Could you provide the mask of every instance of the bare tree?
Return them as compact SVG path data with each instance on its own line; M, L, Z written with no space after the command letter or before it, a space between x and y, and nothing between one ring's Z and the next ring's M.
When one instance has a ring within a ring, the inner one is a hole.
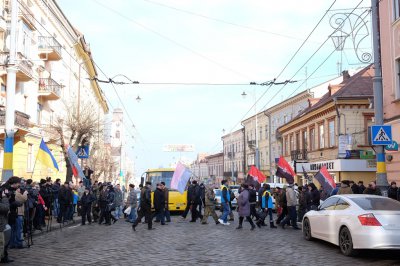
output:
M93 105L87 102L81 103L78 114L77 103L74 102L64 103L65 112L61 113L50 126L50 128L56 131L59 135L61 143L60 145L63 151L67 169L66 180L71 182L72 178L72 170L70 162L67 155L66 144L70 145L75 152L80 145L84 145L88 144L92 141L94 136L102 135L103 128L103 124L99 117L98 113L95 110Z

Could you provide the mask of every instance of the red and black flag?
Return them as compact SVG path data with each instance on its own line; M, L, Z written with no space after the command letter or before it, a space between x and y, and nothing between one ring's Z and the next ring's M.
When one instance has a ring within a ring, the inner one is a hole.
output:
M277 166L276 176L283 178L287 179L286 180L289 184L293 184L294 183L294 179L295 173L292 168L286 160L281 156L279 159Z
M329 173L325 165L319 171L314 177L320 183L324 190L327 195L330 195L333 189L336 188L336 185L333 178L332 177Z

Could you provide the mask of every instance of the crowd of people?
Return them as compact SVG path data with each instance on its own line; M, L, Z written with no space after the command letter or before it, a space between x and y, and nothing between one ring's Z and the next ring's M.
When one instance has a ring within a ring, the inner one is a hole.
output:
M49 177L36 182L31 179L25 180L14 176L1 186L0 191L1 198L0 205L0 254L2 263L12 262L8 256L8 249L18 249L28 247L33 231L38 230L51 229L53 218L61 225L66 223L75 222L77 216L81 216L81 225L95 223L109 225L126 216L126 221L132 223L132 228L135 232L139 223L146 223L149 230L153 229L153 221L165 225L171 222L169 207L169 190L164 182L157 183L154 192L151 182L147 182L136 190L134 185L130 183L127 197L125 197L125 190L118 184L96 182L92 185L86 187L81 180L76 186L71 182L61 183L60 178L54 181ZM207 224L211 215L216 225L221 224L227 226L234 220L232 201L237 198L238 225L235 229L242 229L244 219L250 224L250 230L260 227L269 225L271 229L276 229L278 224L284 230L288 225L296 230L300 229L297 224L308 211L317 209L321 202L330 196L338 194L365 194L382 195L375 182L370 182L366 188L361 180L357 183L345 179L328 195L323 188L318 189L314 183L310 183L304 186L290 184L285 187L279 187L271 188L269 184L264 184L259 188L252 184L243 183L236 194L229 186L227 179L221 182L220 216L217 212L217 199L215 193L216 186L209 184L205 185L193 179L187 190L187 205L181 217L184 221L191 212L190 222L196 223L198 219L203 224ZM388 191L388 197L400 201L400 190L393 181ZM274 220L273 210L277 212ZM152 200L151 192L155 193Z
M8 255L8 249L22 249L28 247L32 244L32 235L34 231L51 230L52 222L62 225L71 223L75 223L76 217L81 216L81 225L94 222L101 224L109 225L121 218L124 217L123 210L127 201L124 205L124 193L119 184L114 186L109 183L94 182L91 186L84 186L84 182L80 181L76 186L71 182L65 182L62 185L60 179L56 179L53 183L51 176L36 182L31 179L24 180L18 177L13 176L5 183L0 188L1 199L0 204L0 251L1 263L5 263L12 262Z

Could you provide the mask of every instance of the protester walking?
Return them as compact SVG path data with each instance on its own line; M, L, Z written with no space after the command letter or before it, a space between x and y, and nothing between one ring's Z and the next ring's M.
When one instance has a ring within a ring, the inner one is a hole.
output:
M311 194L311 210L317 210L319 205L320 205L320 193L318 189L317 188L314 183L309 183L308 186L309 189Z
M297 202L296 198L296 194L294 190L294 186L293 184L289 184L289 185L286 189L286 196L287 200L288 214L280 224L283 230L284 228L285 230L285 225L289 224L291 222L292 228L297 230L301 229L297 226L297 219L296 206Z
M250 217L250 203L249 201L250 195L247 184L242 184L241 187L242 187L242 191L239 195L237 202L238 202L239 224L237 228L235 229L242 229L243 227L243 221L245 217L248 222L249 222L251 226L251 230L254 230L255 226L251 218Z
M165 208L165 194L160 183L159 182L156 186L156 190L154 192L154 205L156 221L161 223L161 225L165 225L165 218L164 214Z
M161 182L161 186L165 194L165 211L164 209L165 222L171 222L171 220L169 208L169 190L166 186L165 182Z
M192 218L190 222L196 222L197 218L203 219L201 218L204 217L200 214L198 208L200 204L201 206L201 189L196 180L195 179L192 183L193 187L193 191L191 199L191 208Z
M147 220L148 226L148 230L154 229L152 226L151 202L151 182L146 182L146 186L141 190L140 204L140 208L138 211L138 216L134 223L133 222L132 228L135 232L138 224L142 219L143 217L147 217L145 219Z
M114 189L115 197L114 202L115 200L115 217L117 220L124 216L122 210L123 206L123 192L121 189L120 184L117 184L115 188Z
M134 184L130 184L129 186L130 190L127 201L127 206L131 208L130 211L127 221L134 223L137 217L136 213L137 211L137 193L135 190L135 186Z
M393 199L396 200L399 198L397 196L398 192L398 188L396 184L397 183L393 181L392 180L391 185L388 190L388 197Z
M59 193L59 197L60 211L57 220L58 224L59 223L67 222L69 217L68 218L70 208L72 208L72 204L73 200L72 190L70 189L69 184L68 182L65 182L63 186L60 189Z
M92 223L92 219L91 214L92 204L96 199L95 197L89 189L90 188L85 188L85 191L81 198L81 215L82 219L81 224L84 225L86 224L86 217L88 222L90 224Z
M261 227L261 223L262 225L266 216L265 214L269 215L270 221L270 228L277 228L274 224L273 220L272 207L273 209L272 195L270 191L270 185L268 184L266 184L265 189L261 198L261 212L264 212L262 216L261 214L260 216L256 224L257 224L258 227Z
M222 224L224 225L228 225L231 224L227 222L228 216L230 212L230 208L229 204L230 200L230 195L229 190L226 184L227 182L227 180L222 180L221 183L221 208L223 212L221 217L218 221Z
M203 217L201 221L202 224L207 224L208 217L211 216L214 220L216 224L219 224L218 217L215 211L215 208L216 202L214 190L212 186L207 186L205 187L204 206L204 213Z

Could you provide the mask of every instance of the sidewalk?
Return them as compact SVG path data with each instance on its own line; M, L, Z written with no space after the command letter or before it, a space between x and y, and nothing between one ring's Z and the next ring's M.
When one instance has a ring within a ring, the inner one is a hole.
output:
M43 229L41 230L33 230L32 235L33 237L37 236L42 235L49 232L59 230L64 228L69 227L73 225L79 225L81 221L81 217L75 216L74 216L72 221L63 224L61 223L57 223L57 219L53 217L52 220L48 221L50 220L46 219L46 226L41 228ZM48 225L49 221L52 224Z

